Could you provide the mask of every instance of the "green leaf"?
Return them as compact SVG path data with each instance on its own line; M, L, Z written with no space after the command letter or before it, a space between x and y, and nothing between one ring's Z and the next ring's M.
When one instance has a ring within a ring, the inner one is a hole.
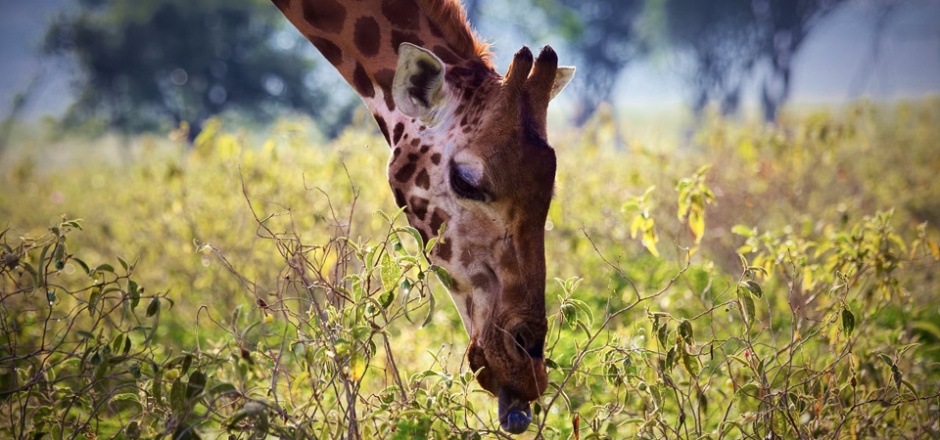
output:
M667 324L665 321L657 330L657 338L660 344L660 346L665 347L667 346L668 330Z
M135 309L139 305L140 299L140 291L138 283L132 280L128 280L127 285L128 297L131 301L130 305L131 309Z
M181 416L188 413L186 402L186 392L187 388L179 378L176 378L171 385L169 405L171 409L176 415Z
M741 313L745 322L749 327L753 322L756 311L754 302L750 294L744 293L742 292L749 289L737 289L738 299L741 305Z
M690 376L694 377L698 375L700 367L697 359L685 350L681 350L681 355L684 367Z
M763 293L760 285L756 281L752 280L745 280L742 284L747 290L751 292L751 294L757 297L757 298L761 298Z
M393 289L380 294L378 299L380 304L383 309L387 309L389 305L393 302L395 297L394 288Z
M117 257L118 260L125 272L128 270L128 265L125 260L120 257Z
M204 373L199 370L195 370L190 376L188 381L186 395L187 399L192 399L200 394L205 388L207 378Z
M151 317L158 313L160 309L160 299L156 297L153 297L148 305L146 312L146 317Z
M433 271L438 278L445 287L449 290L453 290L456 285L452 278L450 276L448 272L443 267L435 265L430 265L429 270Z
M688 320L684 319L680 323L678 328L679 334L685 341L689 345L693 345L693 331L691 323Z
M842 321L843 331L847 337L851 335L855 327L855 318L853 313L847 308L843 308L841 315Z
M181 365L180 370L181 374L186 374L191 366L192 365L193 357L189 354L184 354L175 359L181 360Z
M383 286L385 290L393 290L399 282L403 271L399 265L389 254L385 253L381 258L380 267L380 275Z
M238 393L237 388L233 384L229 383L221 383L216 385L215 385L209 389L208 393L212 395L216 395L234 393Z
M423 249L424 245L424 241L419 231L413 227L409 226L400 227L395 229L395 232L403 232L408 234L412 236L418 245L419 249Z
M86 274L90 274L90 270L88 265L82 260L78 258L74 257L70 258L70 259L78 264L84 270Z
M114 273L114 268L110 265L105 263L97 266L91 270L92 273L97 272L109 272Z
M163 373L162 370L158 370L155 374L151 384L151 392L157 405L162 405L162 400L163 384L162 377Z
M879 353L878 355L881 360L887 365L890 367L894 366L894 363L889 356L883 353Z
M747 226L741 225L736 225L732 227L731 232L734 234L742 236L747 238L751 237L755 235L755 231Z
M138 405L142 406L138 396L136 393L120 393L113 396L112 399L113 402L132 402Z

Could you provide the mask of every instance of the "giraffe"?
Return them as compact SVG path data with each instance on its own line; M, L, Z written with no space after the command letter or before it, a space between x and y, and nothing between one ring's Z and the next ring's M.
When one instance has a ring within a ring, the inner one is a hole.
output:
M447 270L454 282L447 287L471 341L466 355L480 385L497 397L499 422L504 431L517 434L526 430L532 419L531 405L548 387L543 352L546 331L544 229L554 184L557 157L545 138L547 105L573 77L574 67L558 66L557 54L546 45L535 58L526 46L515 54L505 77L495 71L487 48L469 27L460 0L272 0L284 15L346 79L368 107L391 149L387 178L397 203L423 238L442 237L429 257Z

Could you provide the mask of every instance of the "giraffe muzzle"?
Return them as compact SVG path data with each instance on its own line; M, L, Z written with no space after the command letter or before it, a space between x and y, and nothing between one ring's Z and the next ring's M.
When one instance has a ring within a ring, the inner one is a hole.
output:
M524 432L528 427L532 420L532 414L531 407L528 401L519 398L511 391L504 387L500 387L498 397L498 411L501 429L513 434L518 434Z

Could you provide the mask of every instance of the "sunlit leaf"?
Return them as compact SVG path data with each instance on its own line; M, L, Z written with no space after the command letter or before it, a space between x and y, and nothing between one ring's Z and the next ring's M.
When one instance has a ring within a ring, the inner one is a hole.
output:
M359 381L362 377L365 372L366 368L366 364L365 360L361 354L356 353L350 358L349 365L349 372L350 378L354 381Z

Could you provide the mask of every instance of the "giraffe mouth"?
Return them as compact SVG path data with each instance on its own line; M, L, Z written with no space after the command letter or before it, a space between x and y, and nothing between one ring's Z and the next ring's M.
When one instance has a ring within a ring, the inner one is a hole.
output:
M524 432L530 424L532 420L532 414L531 407L528 401L518 398L515 393L505 387L500 387L498 394L498 411L501 429L513 434L518 434Z

